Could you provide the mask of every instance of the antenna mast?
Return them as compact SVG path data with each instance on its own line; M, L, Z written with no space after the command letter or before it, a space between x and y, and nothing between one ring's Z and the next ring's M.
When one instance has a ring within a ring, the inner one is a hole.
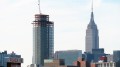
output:
M91 9L93 13L93 0L92 1Z
M40 0L38 0L38 1L39 13L41 14L40 4Z

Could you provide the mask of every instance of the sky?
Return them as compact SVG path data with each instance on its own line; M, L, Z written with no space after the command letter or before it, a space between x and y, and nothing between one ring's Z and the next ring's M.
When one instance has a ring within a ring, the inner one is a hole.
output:
M38 2L37 0L0 0L0 46L0 52L2 52L5 50L7 50L9 54L10 53L13 51L17 54L22 56L24 58L24 62L22 65L22 67L26 67L28 65L32 63L32 51L33 41L32 36L33 34L32 29L33 27L31 23L34 21L34 15L39 13L38 4L37 6ZM85 50L85 37L87 26L90 20L91 6L91 0L41 0L41 12L50 16L50 21L54 21L54 49L55 51L62 50L82 50L83 53ZM120 36L120 7L120 0L94 0L93 4L94 6L94 10L93 8L95 23L96 23L99 30L99 42L100 48L104 48L105 49L105 53L109 53L112 54L113 52L113 50L120 50L120 40L119 42Z

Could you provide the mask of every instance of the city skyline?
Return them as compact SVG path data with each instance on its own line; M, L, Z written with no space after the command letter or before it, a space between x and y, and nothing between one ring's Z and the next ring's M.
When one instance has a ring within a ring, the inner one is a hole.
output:
M43 14L47 14L50 16L50 20L54 21L55 27L55 37L54 35L55 41L55 52L56 50L60 50L79 49L85 51L85 33L88 22L89 23L91 7L91 0L65 0L67 1L61 0L57 1L55 0L51 1L47 0L42 0L41 3L41 10ZM11 1L7 0L1 0L0 3L0 9L2 9L0 12L0 29L1 33L0 37L2 47L0 47L1 50L0 51L8 50L8 52L15 51L15 53L20 54L25 60L24 64L25 66L31 63L32 63L32 26L31 24L34 19L34 16L37 12L38 14L38 8L37 1L33 0L25 0L27 1L21 0L19 1L15 0ZM99 30L100 48L105 48L105 52L108 53L112 53L113 50L118 50L120 49L119 46L120 42L119 41L120 35L119 37L120 31L117 29L119 29L120 21L119 19L120 15L120 1L118 0L113 1L111 0L104 0L106 1L100 0L95 0L94 13L95 17L95 21L97 25ZM110 46L113 45L115 46ZM69 5L68 3L69 1Z

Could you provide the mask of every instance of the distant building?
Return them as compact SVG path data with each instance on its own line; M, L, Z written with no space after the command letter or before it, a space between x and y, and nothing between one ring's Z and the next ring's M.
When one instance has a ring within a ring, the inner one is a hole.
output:
M100 48L98 49L92 49L92 54L104 54L104 48Z
M107 57L105 56L109 54L105 54L102 49L102 52L100 49L100 52L98 48L95 52L94 50L93 53L88 53L86 52L82 55L83 59L84 57L86 61L91 62L97 62L101 59L99 58L103 56ZM98 51L97 52L97 50L98 50Z
M51 59L45 59L44 62L44 67L54 67L65 66L65 63L63 59L53 59L55 60Z
M105 56L105 58L107 54L94 54L94 57L93 62L97 62L101 59L100 58ZM106 62L107 62L107 61L106 60Z
M44 67L77 67L79 66L70 65L72 66L65 65L65 63L63 59L45 59L44 62Z
M120 60L116 62L116 67L120 67Z
M75 66L82 67L90 67L90 62L87 61L83 58L78 58L74 63Z
M113 55L106 55L107 59L107 62L109 62L113 61Z
M82 58L86 59L85 60L85 61L92 62L94 59L94 55L90 53L86 53L86 51L83 55L82 53Z
M80 50L68 50L64 51L56 51L55 54L54 58L57 59L64 59L65 61L65 65L73 65L73 62L77 60L79 56L81 59L82 57L82 51Z
M113 61L115 62L120 61L120 50L117 50L113 51Z
M95 63L91 63L91 67L116 67L116 63L114 62L99 62Z
M35 64L39 66L44 64L44 59L48 59L53 58L54 52L54 23L50 21L49 20L49 15L42 14L40 13L41 14L36 14L35 17L35 21L31 24L33 24L33 53L32 60L32 64Z
M7 54L7 51L3 51L5 52L1 52L0 55L0 67L21 67L21 63L23 63L23 58L21 58L21 55L16 55L13 51L11 54Z
M86 52L91 53L92 53L92 49L99 49L99 38L97 26L95 23L94 18L93 9L93 5L92 7L91 18L89 23L87 27L85 41L86 47L85 48Z
M43 67L36 64L32 64L27 66L28 67Z
M98 59L103 62L107 62L107 57L106 56L102 56Z
M115 62L106 60L109 59L105 56L103 56L101 57L100 58L98 62L93 62L91 63L91 67L120 67L120 61ZM107 56L108 56L108 55L107 54Z

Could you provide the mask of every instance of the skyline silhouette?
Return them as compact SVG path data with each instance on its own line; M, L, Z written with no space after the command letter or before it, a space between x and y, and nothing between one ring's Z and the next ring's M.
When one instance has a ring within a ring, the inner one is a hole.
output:
M55 51L60 50L78 49L83 51L82 52L86 51L85 50L85 32L87 28L87 25L89 22L91 10L91 1L89 0L61 0L57 1L55 0L51 1L47 0L42 0L41 3L41 9L43 14L47 14L50 16L50 20L54 21L55 26L54 35L55 33L54 39L55 37L54 41ZM32 32L32 26L31 24L34 20L34 15L38 13L38 1L32 0L21 0L19 1L15 0L11 1L7 0L1 0L0 3L0 10L1 8L0 15L0 29L1 33L0 38L0 45L1 43L0 51L2 51L7 50L9 53L13 51L16 53L21 55L24 59L24 64L21 65L26 66L32 63L32 47L33 43ZM99 30L100 48L105 48L105 53L112 53L113 50L119 50L120 48L119 49L120 40L119 42L120 34L120 30L119 32L120 24L120 19L119 21L120 13L120 1L118 0L112 1L114 0L104 0L106 1L100 0L95 0L94 7L94 14L95 18L94 18Z

